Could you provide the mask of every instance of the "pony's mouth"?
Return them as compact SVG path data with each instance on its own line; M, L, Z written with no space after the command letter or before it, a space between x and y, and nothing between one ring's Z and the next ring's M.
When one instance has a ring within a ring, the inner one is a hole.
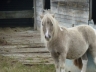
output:
M49 38L44 38L48 41L51 39Z

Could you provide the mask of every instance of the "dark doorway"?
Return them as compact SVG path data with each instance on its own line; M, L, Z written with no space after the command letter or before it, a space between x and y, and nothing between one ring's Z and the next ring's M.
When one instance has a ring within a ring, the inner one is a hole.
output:
M95 24L96 24L96 3L95 5L96 1L96 0L92 0L92 18Z
M21 18L20 16L21 14L24 15L27 13L26 11L30 12L29 11L33 12L32 14L35 15L33 14L34 12L33 5L33 0L0 0L0 15L1 13L2 17L0 17L0 27L22 27L20 26L24 27L28 26L26 27L31 26L33 27L34 25L34 21L33 23L34 19L35 18L29 17L27 15L29 14L26 15L27 17L22 16ZM4 14L5 17L4 18L2 14Z
M44 0L44 9L50 9L50 0Z

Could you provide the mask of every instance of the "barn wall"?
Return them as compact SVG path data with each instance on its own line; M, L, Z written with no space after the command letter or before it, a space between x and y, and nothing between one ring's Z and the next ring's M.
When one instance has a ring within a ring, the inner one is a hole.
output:
M89 16L89 1L87 0L82 1L80 0L52 0L51 3L51 10L55 15L56 19L58 20L60 24L68 27L71 27L73 23L74 24L76 25L83 24L88 24Z

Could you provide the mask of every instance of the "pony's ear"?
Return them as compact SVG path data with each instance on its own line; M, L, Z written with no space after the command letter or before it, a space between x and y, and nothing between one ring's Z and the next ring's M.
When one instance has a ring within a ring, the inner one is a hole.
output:
M53 13L52 15L53 19L55 16Z
M44 16L42 15L40 15L41 20Z

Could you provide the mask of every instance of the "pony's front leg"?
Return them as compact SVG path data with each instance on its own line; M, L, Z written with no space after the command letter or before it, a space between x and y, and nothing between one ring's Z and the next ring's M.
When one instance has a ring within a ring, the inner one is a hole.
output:
M85 54L80 58L82 58L82 62L83 66L81 72L86 72L88 59L86 54Z
M55 62L55 64L56 72L60 72L60 66L59 59L59 55L57 53L53 53L52 51L51 55Z
M56 72L60 72L60 66L59 61L55 60L55 64Z
M61 53L60 56L60 72L65 72L65 66L66 54L65 53Z

